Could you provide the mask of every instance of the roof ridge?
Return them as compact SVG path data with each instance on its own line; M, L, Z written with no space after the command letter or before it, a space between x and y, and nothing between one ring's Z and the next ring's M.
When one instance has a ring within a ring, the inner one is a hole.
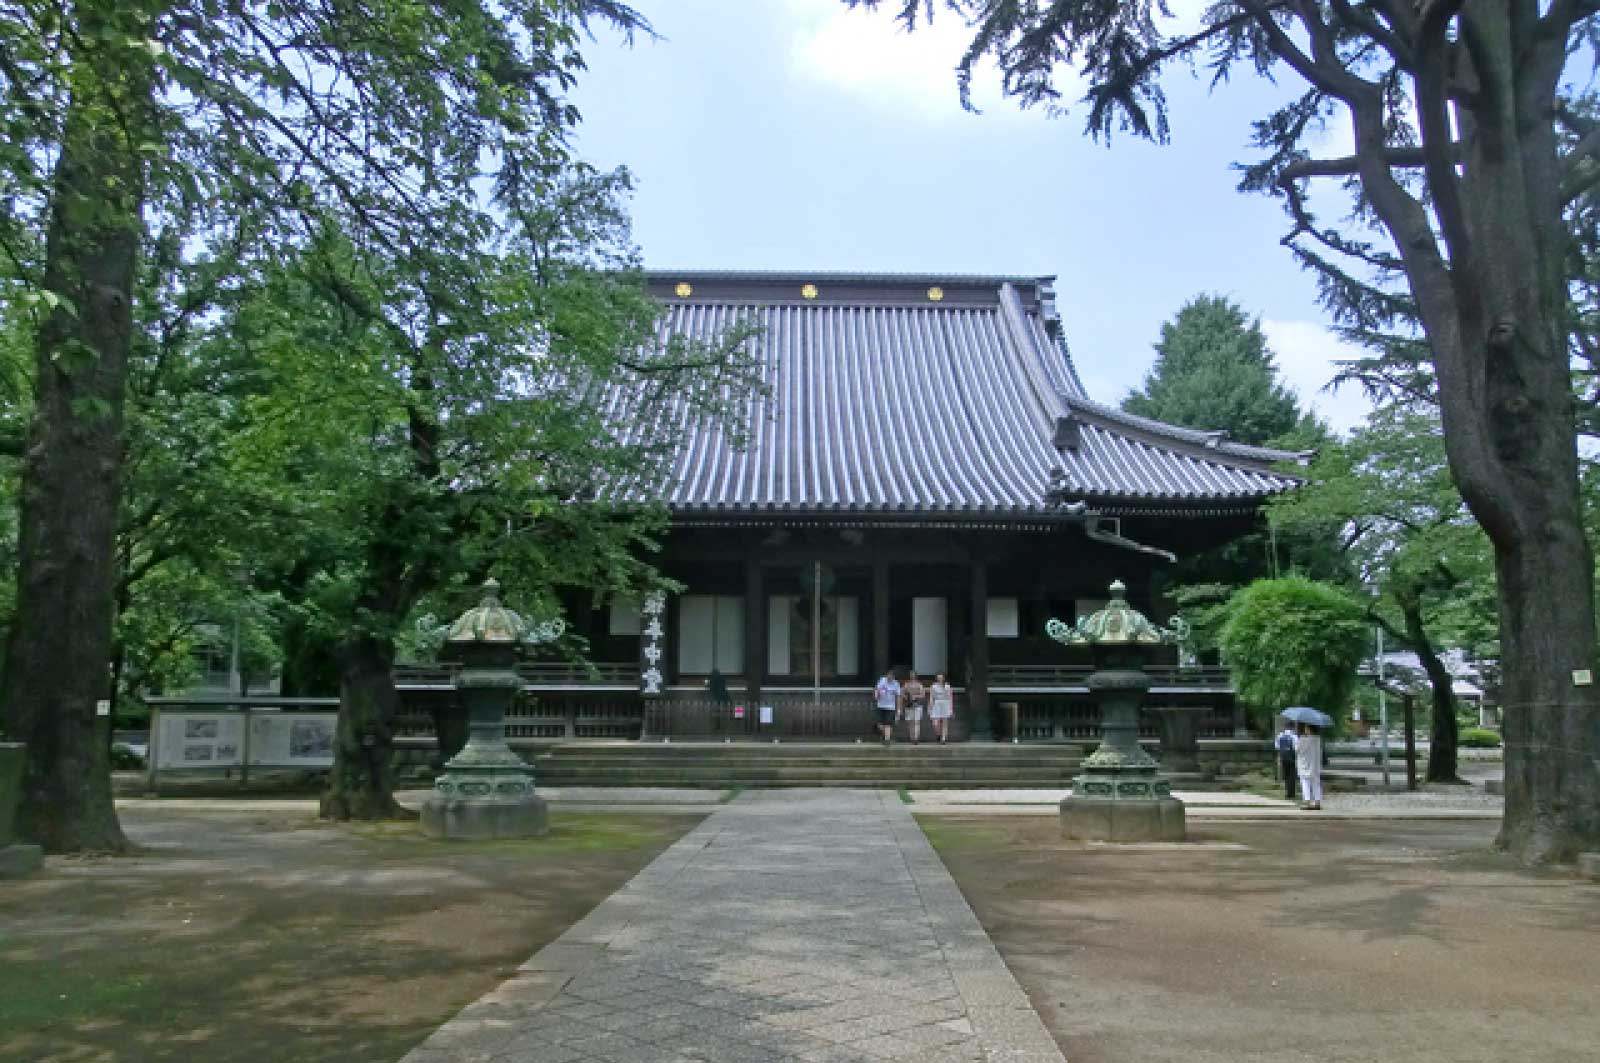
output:
M649 267L641 271L644 276L652 279L699 278L717 278L747 280L802 280L811 278L902 283L923 283L943 281L949 283L1001 283L1052 284L1058 277L1054 274L997 274L925 271L864 271L817 269L729 269L665 268Z
M1204 430L1175 425L1125 411L1083 396L1066 396L1067 404L1076 411L1081 410L1108 421L1177 441L1198 445L1208 450L1228 456L1267 462L1294 461L1301 462L1315 455L1316 450L1290 451L1228 441L1226 430Z

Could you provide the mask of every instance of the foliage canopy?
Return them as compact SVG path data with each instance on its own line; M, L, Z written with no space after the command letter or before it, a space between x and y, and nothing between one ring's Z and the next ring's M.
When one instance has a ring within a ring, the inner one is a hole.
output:
M1258 714L1267 717L1292 705L1310 705L1340 719L1347 708L1358 666L1368 650L1367 626L1361 606L1337 588L1296 576L1256 581L1234 596L1220 641L1242 701Z

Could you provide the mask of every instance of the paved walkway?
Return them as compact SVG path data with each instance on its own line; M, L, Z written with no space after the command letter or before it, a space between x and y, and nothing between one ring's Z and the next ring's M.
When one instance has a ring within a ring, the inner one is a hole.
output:
M930 845L895 793L845 790L784 790L746 793L709 817L492 993L470 1006L406 1057L405 1063L552 1063L657 1061L863 1063L880 1060L1062 1062L1063 1057Z

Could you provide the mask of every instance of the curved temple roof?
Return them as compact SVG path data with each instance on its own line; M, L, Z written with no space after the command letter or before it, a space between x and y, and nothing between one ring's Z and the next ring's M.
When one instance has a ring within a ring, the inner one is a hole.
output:
M751 400L751 437L745 450L734 449L716 425L688 424L665 500L677 515L838 514L971 517L1047 515L1057 500L1085 501L1103 512L1238 510L1298 483L1273 465L1300 455L1229 443L1222 434L1179 428L1124 413L1088 399L1061 338L1049 278L680 271L648 274L650 291L667 305L664 329L704 340L741 321L757 325L755 344L770 372L771 395Z

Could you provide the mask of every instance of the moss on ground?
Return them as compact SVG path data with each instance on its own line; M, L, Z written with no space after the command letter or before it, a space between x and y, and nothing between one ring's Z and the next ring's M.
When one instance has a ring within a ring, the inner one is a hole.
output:
M556 812L549 835L540 839L461 843L424 838L414 821L330 825L300 813L257 811L205 813L154 805L124 811L124 821L142 851L132 858L51 861L45 872L0 893L0 1063L293 1063L334 1058L344 1063L392 1063L463 1006L488 991L702 819L699 815Z

